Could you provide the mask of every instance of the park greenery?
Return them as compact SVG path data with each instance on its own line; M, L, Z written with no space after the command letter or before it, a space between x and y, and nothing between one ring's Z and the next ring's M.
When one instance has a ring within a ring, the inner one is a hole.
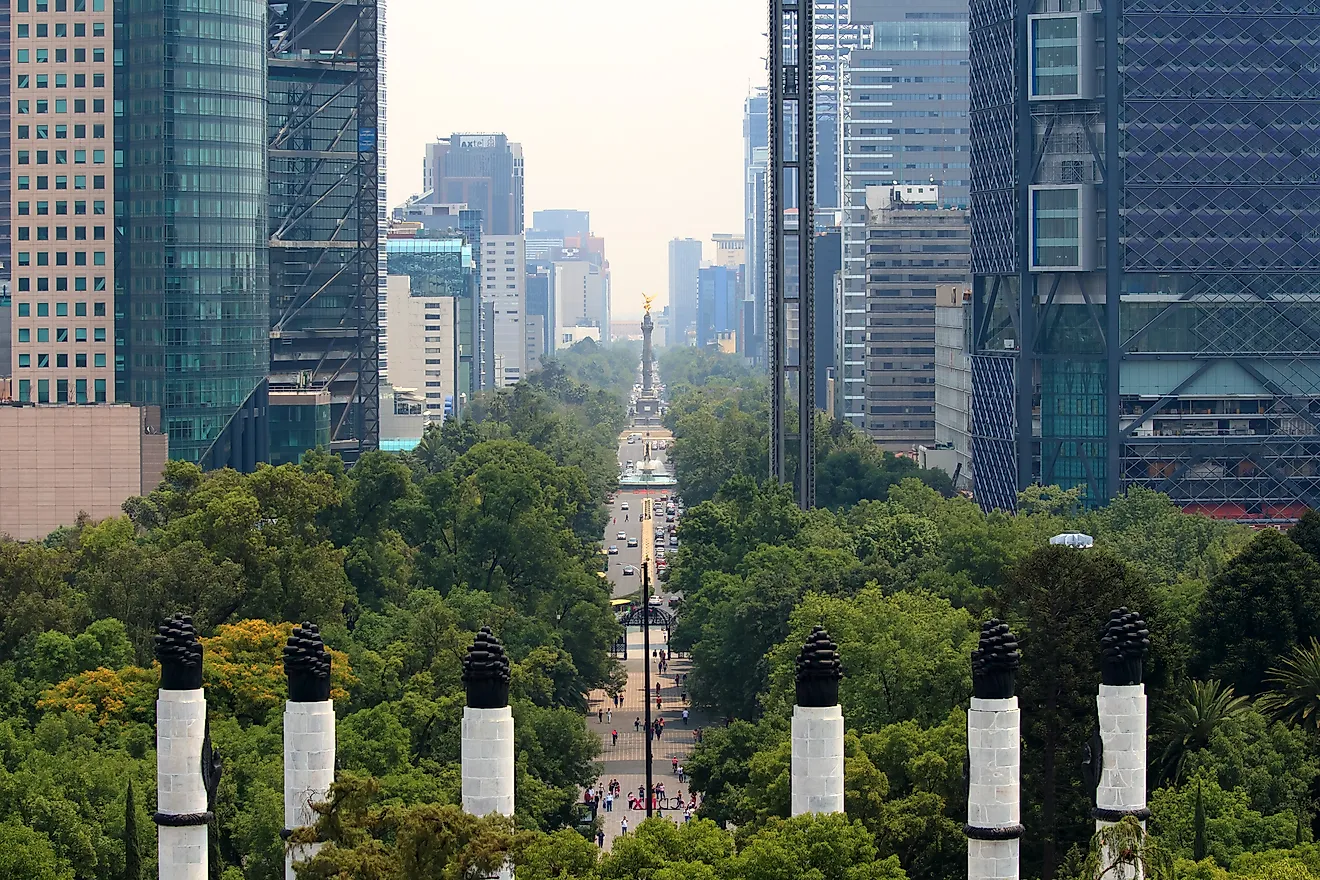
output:
M225 762L212 838L216 880L274 880L283 874L280 650L294 621L317 621L333 654L340 772L313 832L326 846L298 871L302 880L409 880L484 877L511 861L520 880L952 880L964 876L966 705L972 689L968 659L981 619L1007 619L1022 643L1024 877L1091 880L1096 855L1081 756L1094 727L1100 627L1113 607L1139 609L1154 636L1145 676L1150 700L1149 834L1137 849L1155 880L1320 880L1320 516L1310 513L1286 535L1185 514L1160 494L1132 489L1101 510L1083 510L1077 491L1037 486L1021 494L1018 513L987 512L951 490L947 477L878 451L846 425L821 419L818 510L801 512L789 490L766 481L765 382L736 358L689 349L662 355L683 514L668 587L683 596L672 647L691 653L690 699L711 718L687 767L703 805L689 824L647 820L603 854L582 831L579 787L597 779L598 744L583 722L588 692L622 686L608 649L619 632L599 575L599 543L638 352L582 343L552 359L515 388L477 396L462 419L429 430L411 454L367 454L350 470L324 451L246 476L173 462L157 490L127 503L123 517L65 527L39 542L0 541L0 877L18 880L141 880L154 874L154 627L166 613L189 611L203 634L212 737ZM467 817L459 807L460 657L482 624L490 624L512 657L519 813L511 819ZM825 625L844 660L846 816L788 818L793 661L812 626ZM1093 549L1052 547L1049 537L1070 530L1094 536Z

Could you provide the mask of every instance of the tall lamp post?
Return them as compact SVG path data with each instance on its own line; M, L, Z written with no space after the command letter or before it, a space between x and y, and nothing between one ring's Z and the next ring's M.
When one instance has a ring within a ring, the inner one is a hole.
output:
M646 787L645 797L647 818L653 817L653 743L652 714L650 709L651 691L649 626L650 628L650 589L649 574L650 558L648 538L652 527L652 500L646 497L643 501L642 520L643 524L640 544L643 550L641 565L642 573L644 696L644 711L646 728L645 755L646 767L645 771Z

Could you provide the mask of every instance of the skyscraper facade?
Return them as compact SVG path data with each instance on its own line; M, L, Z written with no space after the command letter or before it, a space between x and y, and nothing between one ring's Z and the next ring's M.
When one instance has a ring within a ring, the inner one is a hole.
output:
M342 7L331 0L269 0L267 136L268 140L271 382L288 400L294 389L330 393L332 434L330 448L349 461L377 446L380 325L377 311L384 298L383 198L384 120L384 2L372 0Z
M500 236L486 235L481 240L481 267L482 301L490 311L491 355L493 361L496 387L514 386L525 374L524 364L526 349L526 271L523 235Z
M867 270L867 187L935 183L944 207L965 208L969 205L968 32L966 0L899 0L895 2L852 0L851 19L871 22L872 48L850 52L841 75L842 110L841 157L843 225L840 313L835 316L841 362L836 365L836 391L841 416L860 429L866 424Z
M698 282L703 252L702 242L691 238L683 239L675 238L669 244L668 260L669 274L669 301L672 317L669 345L686 345L689 328L695 328L697 316Z
M88 119L89 240L83 263L75 250L70 270L75 291L84 272L92 295L113 284L115 320L116 398L162 407L171 456L210 467L230 465L246 470L267 459L266 393L269 364L269 278L267 260L266 119L266 0L227 0L222 10L150 0L123 0L121 20L116 20L114 54L124 61L114 68L114 103L124 109L114 116L114 148L123 154L123 166L115 169L115 191L96 188L111 175L97 121ZM36 76L87 78L91 113L111 98L107 45L93 35L86 74L53 72ZM112 198L124 246L112 254L107 240L97 241L97 223ZM89 24L107 23L106 0L87 0ZM70 196L74 235L81 200L76 176ZM53 199L56 221L64 199Z
M1213 2L1176 10L1160 0L1072 8L1037 1L1021 13L1003 0L975 0L971 3L974 293L972 434L978 498L983 506L1013 508L1017 490L1034 482L1082 488L1086 503L1097 505L1133 485L1165 492L1185 508L1258 523L1286 522L1320 499L1320 164L1314 148L1320 109L1308 48L1320 38L1320 16L1300 3Z
M843 63L853 49L871 48L871 30L869 25L856 23L850 17L850 0L815 0L813 8L813 33L815 105L816 168L815 181L816 196L815 205L818 209L832 209L840 207L840 169L839 136L841 101L841 74Z
M698 298L698 308L695 335L696 346L703 347L713 344L724 334L737 333L739 329L741 290L741 267L711 266L699 269Z
M72 10L26 1L15 4L6 47L12 68L12 98L7 94L13 143L4 172L15 188L4 218L17 246L4 274L12 274L11 351L15 399L43 403L110 403L116 400L114 335L116 251L109 205L115 204L111 47L112 20L103 0L80 4Z
M427 145L423 165L423 187L430 195L426 200L439 203L466 203L470 209L482 212L485 232L497 235L523 234L525 213L523 181L524 177L522 145L510 142L505 134L455 134L449 138Z
M765 87L760 87L746 99L744 107L744 206L746 265L746 298L752 302L753 325L751 338L744 341L744 349L747 355L759 361L765 358L767 307L767 200L766 179L768 164L768 100ZM671 304L673 303L671 274Z

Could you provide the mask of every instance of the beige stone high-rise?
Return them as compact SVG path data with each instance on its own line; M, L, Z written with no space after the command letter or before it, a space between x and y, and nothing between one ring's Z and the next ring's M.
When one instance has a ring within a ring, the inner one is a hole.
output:
M77 404L114 401L114 235L113 231L114 175L112 68L112 13L110 0L13 0L11 52L11 196L9 221L12 232L12 363L14 397L22 401Z

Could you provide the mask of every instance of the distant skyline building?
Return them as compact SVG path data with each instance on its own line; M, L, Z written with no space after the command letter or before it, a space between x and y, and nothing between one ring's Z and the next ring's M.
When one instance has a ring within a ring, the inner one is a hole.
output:
M533 217L533 229L538 232L547 233L557 233L560 238L575 236L582 237L590 236L592 231L589 211L570 209L548 209L534 212Z
M551 278L550 300L552 349L562 348L590 335L579 332L579 328L597 328L596 340L608 340L611 323L607 276L601 267L587 260L556 261Z
M526 271L523 235L502 236L484 235L481 244L481 260L482 302L490 311L491 352L495 376L495 388L515 385L525 374L526 342Z
M746 263L746 298L752 302L752 337L744 341L744 350L750 358L763 362L765 357L767 310L767 234L768 228L766 179L768 164L768 100L765 87L758 87L744 102L744 211Z
M521 234L525 231L524 163L522 145L512 142L503 134L456 134L426 145L423 166L423 200L436 203L464 203L471 209L481 211L484 223L483 232L495 235Z
M740 329L740 304L742 299L741 268L720 265L699 268L697 318L695 328L695 342L698 347L705 347L716 343L722 334L737 333Z
M968 12L966 0L851 0L851 21L872 25L872 48L850 52L841 75L842 114L841 135L843 222L842 232L841 313L836 316L842 362L836 365L836 395L842 405L841 416L860 429L867 425L867 187L933 183L938 186L943 206L965 208L969 205Z
M698 280L703 258L703 243L693 238L680 239L676 238L670 241L668 250L669 300L671 310L671 320L669 345L685 345L689 329L695 327L697 318Z
M935 315L935 442L938 447L950 447L954 453L952 470L958 474L957 490L973 488L970 427L971 387L970 348L971 314L970 288L943 284L937 288Z
M946 208L937 187L892 185L869 187L867 233L865 431L872 440L889 451L910 453L917 444L932 445L936 439L936 381L935 314L937 290L950 287L964 289L970 285L970 229L967 209Z
M712 235L712 243L714 250L712 265L735 269L745 264L746 258L746 242L744 234L717 233Z
M1320 127L1320 100L1304 47L1320 39L1320 15L1259 0L1197 4L1178 12L1143 0L1075 11L1038 3L1020 11L995 0L972 0L972 77L976 85L971 113L974 291L972 436L977 498L983 507L1014 509L1018 491L1035 483L1081 489L1085 505L1096 506L1134 486L1166 493L1186 510L1264 525L1287 523L1320 501L1320 165L1312 133Z
M816 209L835 209L842 206L839 143L842 98L841 79L843 65L851 50L871 48L871 28L866 23L855 23L850 14L850 4L856 4L858 0L815 0L813 10L813 31L815 106Z

